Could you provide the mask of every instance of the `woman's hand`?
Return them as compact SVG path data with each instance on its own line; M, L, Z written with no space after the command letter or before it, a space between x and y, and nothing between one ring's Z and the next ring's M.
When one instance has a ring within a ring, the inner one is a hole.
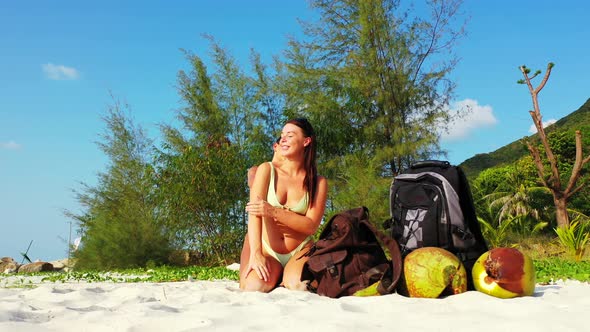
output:
M258 217L263 217L274 218L274 212L275 208L267 202L259 197L253 201L247 203L246 207L246 211L250 214L252 214Z
M246 273L247 276L252 270L255 271L259 278L266 282L269 280L270 272L270 265L266 258L262 253L258 251L259 252L253 252L250 257L249 262L248 270Z

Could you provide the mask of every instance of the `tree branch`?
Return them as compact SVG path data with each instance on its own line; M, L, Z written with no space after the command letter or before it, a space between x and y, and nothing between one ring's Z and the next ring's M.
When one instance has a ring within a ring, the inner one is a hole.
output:
M532 85L531 82L531 78L529 78L526 66L523 65L519 67L525 79L524 83L525 82L530 92L530 93L533 97L534 100L535 95L535 90ZM533 77L534 79L534 76Z
M580 130L576 130L575 135L575 146L576 152L574 165L573 166L571 175L569 180L568 185L564 192L565 195L569 195L572 189L580 176L581 171L583 166L590 160L590 155L583 160L582 141L582 136Z
M580 190L585 188L590 178L587 178L575 188L565 195L567 200L568 199L571 197L571 196L580 191ZM590 158L590 157L588 158L589 160Z
M533 88L531 81L531 77L528 76L528 69L524 65L519 67L524 77L530 93L531 94L534 110L529 112L532 118L538 134L544 148L546 156L551 168L552 175L550 179L551 185L555 190L561 190L561 181L556 159L550 146L543 127L542 118L538 101L538 94L545 85L549 78L553 64L549 62L544 78L537 88ZM533 77L537 75L536 73Z
M544 186L551 189L551 187L550 187L545 179L544 170L544 168L538 149L529 142L527 142L527 146L534 160L535 165L537 169L537 173L543 185Z
M535 90L535 94L538 94L544 87L549 78L551 72L552 66L553 68L553 63L549 63L547 66L547 70L546 71L543 79L539 85ZM535 75L536 77L536 74Z

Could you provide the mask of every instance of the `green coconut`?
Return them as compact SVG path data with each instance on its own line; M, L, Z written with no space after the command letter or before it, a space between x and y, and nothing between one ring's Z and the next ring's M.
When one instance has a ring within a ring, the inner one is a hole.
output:
M441 248L433 247L425 247L414 250L405 257L404 264L404 271L401 285L400 286L400 293L411 297L430 298L437 298L462 293L467 290L467 276L466 271L460 259L450 252Z

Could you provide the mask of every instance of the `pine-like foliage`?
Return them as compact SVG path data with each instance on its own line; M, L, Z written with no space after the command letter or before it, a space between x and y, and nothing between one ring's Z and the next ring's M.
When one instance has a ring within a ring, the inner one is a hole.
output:
M150 141L146 138L141 128L136 127L126 115L119 102L115 102L104 118L107 128L98 145L110 160L105 172L99 174L97 186L84 185L84 190L77 193L78 200L87 210L82 214L69 213L73 218L79 221L82 236L82 247L73 255L77 260L77 266L82 268L103 269L144 266L149 262L165 264L170 248L169 242L158 220L158 205L154 199L153 168L148 162L149 152L152 146Z
M451 118L447 108L454 86L449 76L456 62L452 52L455 42L462 34L462 24L455 24L461 0L429 0L432 16L427 18L418 10L403 8L397 0L315 0L310 3L318 14L318 23L304 25L304 40L291 40L283 61L275 58L271 68L264 65L258 54L252 52L250 71L243 70L230 55L211 38L211 62L187 51L188 69L178 72L177 86L182 105L178 111L178 127L168 124L162 125L162 143L155 152L151 165L146 162L148 143L115 112L107 118L109 132L101 146L111 161L110 169L100 175L97 187L86 187L78 199L88 208L82 215L73 216L80 222L85 238L85 247L77 255L81 261L100 258L96 266L116 261L106 251L117 254L122 264L141 265L150 260L159 261L171 245L174 250L190 250L199 254L200 263L217 265L237 261L247 228L244 208L248 198L246 174L248 168L271 159L271 146L286 119L305 116L313 123L318 139L318 164L320 173L331 181L327 213L366 204L378 219L386 218L388 206L388 187L392 176L416 159L429 158L440 154L439 137ZM149 244L154 246L149 254L144 250Z
M451 119L448 106L454 87L449 75L457 62L452 53L456 40L463 34L462 25L454 22L460 17L459 10L461 1L428 1L431 17L402 6L399 1L377 0L318 0L310 2L319 14L319 21L303 26L306 37L303 41L291 40L287 55L288 78L285 82L288 115L305 113L318 128L318 136L322 143L319 154L329 170L341 167L336 157L351 153L364 153L367 158L373 158L381 164L383 174L394 175L413 161L442 153L439 146L439 137Z
M316 128L319 143L318 158L320 172L330 180L328 212L334 208L349 208L367 197L367 184L358 181L361 172L376 188L382 185L380 179L387 179L384 183L391 182L391 178L416 160L444 156L439 144L440 136L453 118L448 106L455 86L450 76L457 60L452 51L463 32L460 9L461 1L431 1L420 10L400 1L380 0L316 0L309 3L318 14L316 22L303 23L305 38L290 40L280 81L283 93L286 97L285 110L287 117L307 116ZM374 200L375 209L384 209L388 206L386 193L380 203ZM364 160L360 164L352 160ZM382 187L375 192L384 192Z
M231 56L212 39L213 72L209 74L203 61L199 56L186 52L191 70L178 72L178 89L184 105L178 112L181 128L176 128L169 125L163 126L164 141L163 148L158 155L158 191L165 224L170 235L175 241L175 248L197 251L202 264L220 264L237 261L247 228L246 223L245 205L248 199L246 180L247 169L251 166L271 159L271 145L279 128L280 99L274 97L272 83L257 55L253 55L255 77L246 76Z

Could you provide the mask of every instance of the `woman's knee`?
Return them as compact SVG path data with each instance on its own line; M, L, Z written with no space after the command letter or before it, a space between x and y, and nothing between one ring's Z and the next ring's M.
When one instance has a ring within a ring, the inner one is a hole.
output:
M269 292L276 288L280 280L283 273L283 269L280 263L272 258L268 258L269 268L269 275L267 281L260 279L257 274L253 271L246 272L247 269L241 270L240 277L240 289L247 291Z
M301 278L301 271L298 272L300 273L286 273L284 274L282 283L284 287L290 290L307 290L307 286L308 282L307 280L302 281Z
M307 291L308 289L308 285L309 281L305 280L306 281L296 280L292 280L290 281L285 281L284 283L284 287L290 290L303 291Z
M255 291L267 293L274 289L277 283L270 280L269 281L265 281L256 277L251 278L247 278L244 280L240 280L240 289L246 291Z

